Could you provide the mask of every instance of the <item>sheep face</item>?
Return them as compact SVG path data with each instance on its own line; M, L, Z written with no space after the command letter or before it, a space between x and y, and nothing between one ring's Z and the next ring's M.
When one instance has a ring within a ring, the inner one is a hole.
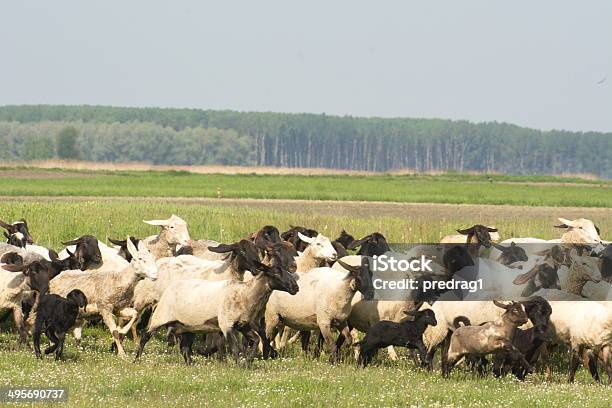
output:
M575 257L571 266L571 268L574 272L572 273L577 273L581 280L585 282L591 281L596 283L600 282L602 278L599 266L599 259L591 257Z
M549 334L549 327L550 317L552 313L552 309L549 303L543 298L539 296L535 296L530 299L522 302L529 320L532 322L536 333L540 338L547 338Z
M494 299L494 304L499 307L505 309L506 311L502 316L509 321L512 325L516 327L520 326L524 324L528 321L528 317L523 304L516 302L511 302L508 304L504 304L495 300Z
M158 226L161 228L160 236L163 236L163 239L171 245L187 246L190 240L190 236L188 231L186 222L179 217L173 214L168 220L157 220L143 221L148 224Z
M562 218L557 218L562 224L554 226L557 228L562 228L566 230L563 234L561 240L567 243L598 243L602 240L599 235L599 230L591 220L582 218L574 220L569 220Z
M279 231L276 227L272 226L265 226L253 234L252 239L255 245L259 249L264 250L268 246L273 244L282 242Z
M208 248L211 252L220 253L226 253L230 257L231 262L235 262L235 267L236 271L243 274L246 271L256 271L260 264L260 259L258 249L252 241L244 239L232 244L221 244L215 247L209 246Z
M132 257L132 261L130 264L138 277L147 278L152 280L156 280L158 275L158 267L154 257L153 256L150 251L143 242L138 242L138 249L128 237L127 242L127 248Z
M85 235L71 241L63 242L63 245L77 245L73 256L76 260L78 269L85 270L89 268L90 266L98 264L102 262L102 256L99 248L98 241L94 236L89 235Z
M12 272L21 272L26 278L26 283L30 288L32 290L36 291L42 295L48 292L49 286L49 281L52 275L51 263L47 261L35 261L28 264L22 265L9 264L3 265L3 269Z
M7 243L10 245L17 246L15 247L25 248L27 244L27 240L24 235L20 232L13 233L9 235L9 233L5 231L4 235L7 239Z
M359 250L356 255L367 256L381 255L391 250L383 234L376 232L359 239L350 243L347 249L354 249L360 246Z
M414 321L419 321L426 325L432 326L436 326L437 322L434 311L430 309L426 309L418 311L404 311L405 315L414 317Z
M334 262L337 258L337 253L330 240L330 239L321 234L319 234L314 238L306 236L299 232L298 233L299 239L307 243L313 257L315 259L326 262Z
M9 235L18 233L22 234L22 235L28 245L33 243L33 239L29 232L28 226L26 221L23 219L18 221L17 221L12 224L5 223L4 221L0 220L0 226L4 228ZM4 235L7 236L7 234Z
M344 248L348 248L349 245L355 240L353 236L349 234L344 230L342 230L339 236L335 241L341 244Z
M499 235L497 233L497 229L478 224L467 229L457 230L460 234L467 235L467 243L470 244L475 243L483 246L486 248L491 248L491 241L495 241L499 239Z
M372 279L372 272L367 258L364 258L362 264L358 266L352 266L340 260L336 262L350 273L347 277L354 280L351 285L352 289L360 292L363 296L365 300L370 300L374 298L374 287Z

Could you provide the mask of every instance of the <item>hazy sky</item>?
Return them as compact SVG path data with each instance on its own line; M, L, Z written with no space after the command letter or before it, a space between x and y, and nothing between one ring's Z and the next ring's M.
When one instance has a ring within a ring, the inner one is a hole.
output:
M99 104L104 105L182 107L394 117L434 117L480 121L505 121L536 128L612 131L612 1L491 1L361 1L309 0L299 1L128 1L17 0L0 2L0 104Z

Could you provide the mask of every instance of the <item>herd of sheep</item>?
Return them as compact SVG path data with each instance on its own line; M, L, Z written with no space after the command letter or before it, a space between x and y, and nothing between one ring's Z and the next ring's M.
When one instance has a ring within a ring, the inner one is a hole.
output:
M550 375L549 353L554 349L568 350L570 382L581 362L597 382L601 366L612 382L612 246L601 239L599 230L589 219L560 220L563 233L560 239L549 241L533 238L511 238L500 242L497 229L478 224L443 239L439 245L415 246L400 256L413 257L429 254L436 262L435 273L417 278L450 281L476 265L485 287L476 294L464 296L442 291L426 296L421 292L410 293L404 300L376 300L370 265L373 257L393 252L383 235L377 232L357 240L344 231L333 241L312 229L295 226L281 234L275 226L266 226L235 243L224 244L210 240L191 240L186 222L174 214L167 220L144 221L160 228L159 234L141 239L111 240L110 247L88 234L63 244L68 246L59 253L35 244L25 220L9 223L1 221L8 243L0 243L0 312L11 311L21 344L27 344L31 332L36 356L41 358L40 342L43 332L52 344L43 351L61 359L66 332L71 331L79 344L85 323L101 319L112 335L112 348L124 357L123 339L130 333L137 346L136 359L140 358L149 339L162 328L169 341L178 341L181 356L190 364L196 333L206 334L198 353L223 359L228 351L235 360L249 363L259 355L273 359L288 342L300 340L304 352L310 352L312 333L318 338L312 351L317 356L324 345L331 362L337 362L344 342L352 348L359 365L369 365L379 348L387 347L390 358L397 359L393 346L409 347L416 363L433 370L436 350L441 350L441 372L446 377L459 362L483 375L489 371L498 376L510 372L522 380L540 363Z

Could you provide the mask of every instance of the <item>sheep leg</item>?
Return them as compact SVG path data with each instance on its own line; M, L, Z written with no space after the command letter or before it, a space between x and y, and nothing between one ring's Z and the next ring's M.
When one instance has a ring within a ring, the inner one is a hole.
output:
M281 350L282 349L286 346L290 336L292 335L292 331L293 330L288 327L284 327L282 331L282 335L279 335L275 336L275 345L277 350Z
M134 362L136 362L141 356L143 351L146 344L151 338L157 330L159 328L157 327L153 328L151 328L143 333L140 338L140 342L135 356Z
M101 315L104 323L110 331L114 341L117 348L117 353L122 357L126 357L125 351L122 345L121 339L121 335L117 329L117 326L114 319L114 315L110 311L106 310L100 310Z
M77 347L80 347L81 343L82 335L82 331L85 324L85 320L79 319L76 320L73 332L73 336L74 336Z
M391 345L387 347L387 352L389 357L392 361L396 361L398 360L398 356L393 346L392 347Z
M589 350L585 348L582 352L582 361L584 366L587 367L593 379L597 382L601 382L598 370L597 357Z
M191 356L192 352L192 345L195 338L195 334L191 333L182 333L178 335L180 343L180 351L187 365L192 365L192 360Z
M575 349L571 349L570 352L570 360L569 364L568 381L569 383L573 383L574 381L576 371L579 366L580 362L579 360L580 360L577 352Z
M63 352L65 337L65 332L62 332L57 334L58 341L56 350L55 351L55 360L60 360L62 356Z
M351 329L350 333L352 340L352 344L356 346L359 341L359 336L358 331L355 328ZM360 347L354 347L354 356L355 360L358 360L360 352Z
M130 319L127 324L122 327L118 330L119 334L124 335L126 335L128 332L133 326L133 325L138 317L138 314L136 310L132 308L123 308L119 313L119 317L122 318L128 318Z
M49 354L54 352L58 346L59 340L55 334L51 329L47 328L45 332L47 336L52 343L52 345L51 345L45 349L44 354Z
M338 352L338 348L334 339L333 336L331 325L327 323L319 325L321 333L327 349L329 353L329 359L332 364L337 363L339 358Z
M256 331L256 326L250 325L240 331L248 341L249 344L247 352L245 354L247 365L250 365L254 359L257 352L260 339Z
M271 343L276 337L279 331L279 327L282 328L278 315L265 316L265 335L267 346L266 344L266 350L270 358L274 359L279 355ZM264 353L264 358L267 358L265 351ZM267 350L268 346L270 350ZM276 346L276 344L273 345Z
M18 328L19 335L18 348L21 348L21 346L26 345L29 349L28 338L28 332L25 323L22 310L20 306L13 309L13 317L17 330Z
M421 338L416 340L415 345L416 346L418 350L422 368L429 367L429 365L428 354L425 346Z
M41 358L40 342L41 336L43 323L41 319L36 319L34 326L33 335L33 341L35 353L36 358L42 359Z
M612 385L612 354L610 348L610 346L604 346L600 351L599 355L605 367L608 378L608 385Z
M237 364L240 358L241 352L242 352L240 342L237 335L237 331L234 327L227 329L224 334L231 351L234 359Z

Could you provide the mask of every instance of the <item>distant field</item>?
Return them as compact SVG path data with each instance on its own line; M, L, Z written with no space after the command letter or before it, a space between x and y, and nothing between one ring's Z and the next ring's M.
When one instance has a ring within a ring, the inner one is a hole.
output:
M186 172L128 171L45 170L28 168L5 168L0 171L0 194L7 196L127 196L140 197L203 197L364 201L473 204L547 206L612 207L612 181L542 176L533 177L523 176L446 174L440 175L333 175L328 176L196 174Z

